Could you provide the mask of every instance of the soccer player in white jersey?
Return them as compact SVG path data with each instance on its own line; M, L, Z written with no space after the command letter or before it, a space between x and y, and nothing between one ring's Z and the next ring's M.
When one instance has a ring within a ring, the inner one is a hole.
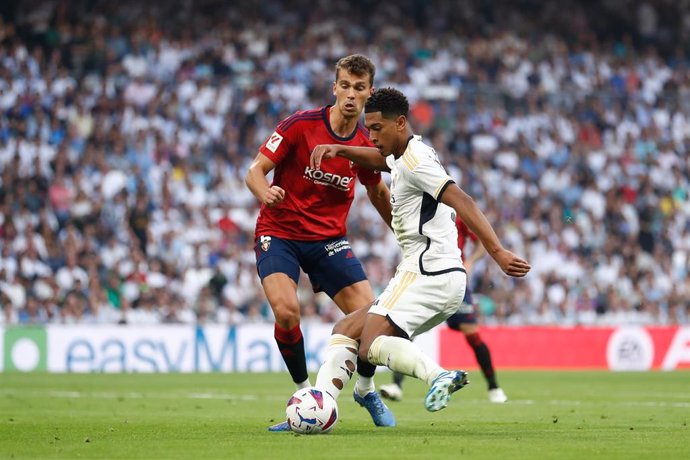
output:
M326 354L326 358L317 376L316 386L337 398L355 370L357 357L376 365L384 365L395 371L424 380L430 386L424 404L428 411L437 411L447 406L451 394L468 383L466 371L447 371L421 351L410 339L436 326L458 310L466 285L466 276L457 242L456 213L478 237L488 252L508 276L524 277L530 270L529 263L503 247L487 219L472 199L454 183L440 163L434 149L424 144L419 136L414 135L408 121L409 103L401 92L391 87L375 91L365 104L365 124L375 148L338 145L319 145L312 151L311 166L318 169L323 161L339 155L368 168L391 173L392 228L402 251L402 260L393 279L369 309L361 309L348 315L336 324Z

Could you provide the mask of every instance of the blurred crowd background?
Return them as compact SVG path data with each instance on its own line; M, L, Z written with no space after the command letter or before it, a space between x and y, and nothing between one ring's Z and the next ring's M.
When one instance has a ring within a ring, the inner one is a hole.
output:
M253 232L258 206L242 179L259 146L282 118L294 111L331 104L335 61L354 52L368 55L377 65L376 87L394 86L409 95L413 127L436 149L452 176L477 200L508 247L530 260L534 270L525 280L509 280L487 256L473 270L470 279L484 324L518 325L689 324L690 306L690 1L532 1L400 0L396 2L302 0L249 2L173 1L24 0L0 5L0 324L62 323L240 323L272 320L254 265ZM349 219L349 237L377 292L385 287L400 257L395 241L360 189ZM340 314L327 296L312 294L304 279L299 289L305 321L334 321Z

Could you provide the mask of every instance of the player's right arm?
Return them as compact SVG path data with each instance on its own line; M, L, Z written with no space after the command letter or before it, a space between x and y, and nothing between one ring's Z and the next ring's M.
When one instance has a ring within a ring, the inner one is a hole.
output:
M517 277L523 277L529 272L531 268L528 262L517 256L502 246L494 230L486 217L476 204L474 200L454 183L449 183L443 190L438 198L440 202L452 207L469 228L476 234L489 254L507 275Z
M390 169L387 164L385 157L381 155L377 148L369 147L359 147L336 144L326 144L316 146L312 152L310 159L310 166L315 169L320 169L321 160L333 158L338 155L366 168L371 169L390 172Z
M250 166L245 178L245 182L247 186L257 199L263 204L270 208L275 206L282 202L285 196L285 190L276 185L271 186L266 177L268 173L276 167L276 164L265 155L259 152Z

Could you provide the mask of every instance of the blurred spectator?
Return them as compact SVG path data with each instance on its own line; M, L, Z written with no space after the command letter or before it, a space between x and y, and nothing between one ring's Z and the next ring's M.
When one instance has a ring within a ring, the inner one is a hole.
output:
M521 282L505 278L492 263L478 263L471 278L486 323L502 324L688 324L690 313L690 86L688 2L612 1L602 2L466 1L460 9L451 0L431 0L421 9L414 0L372 4L360 9L325 2L221 2L210 0L186 3L28 1L7 6L0 30L0 323L238 323L270 320L253 262L253 226L259 207L241 180L257 149L280 119L293 111L323 103L336 58L354 51L369 55L377 64L377 87L397 86L410 96L414 126L435 147L452 176L479 201L509 247L530 259L534 272ZM400 258L394 239L359 189L350 214L349 236L376 292L381 292ZM328 300L305 291L302 296L305 319L333 322L338 312ZM359 26L340 31L330 19L345 14Z

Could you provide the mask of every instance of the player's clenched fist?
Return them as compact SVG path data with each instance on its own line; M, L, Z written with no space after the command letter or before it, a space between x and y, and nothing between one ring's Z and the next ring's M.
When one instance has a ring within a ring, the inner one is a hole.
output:
M267 189L262 201L266 206L270 208L274 207L284 200L285 194L285 190L278 186L274 185Z
M524 277L530 271L531 267L529 263L507 250L504 249L493 256L496 261L504 272L508 275L514 277Z
M317 145L312 152L310 159L310 167L313 169L320 169L321 160L333 158L336 156L339 146L335 145L321 144L323 145Z

